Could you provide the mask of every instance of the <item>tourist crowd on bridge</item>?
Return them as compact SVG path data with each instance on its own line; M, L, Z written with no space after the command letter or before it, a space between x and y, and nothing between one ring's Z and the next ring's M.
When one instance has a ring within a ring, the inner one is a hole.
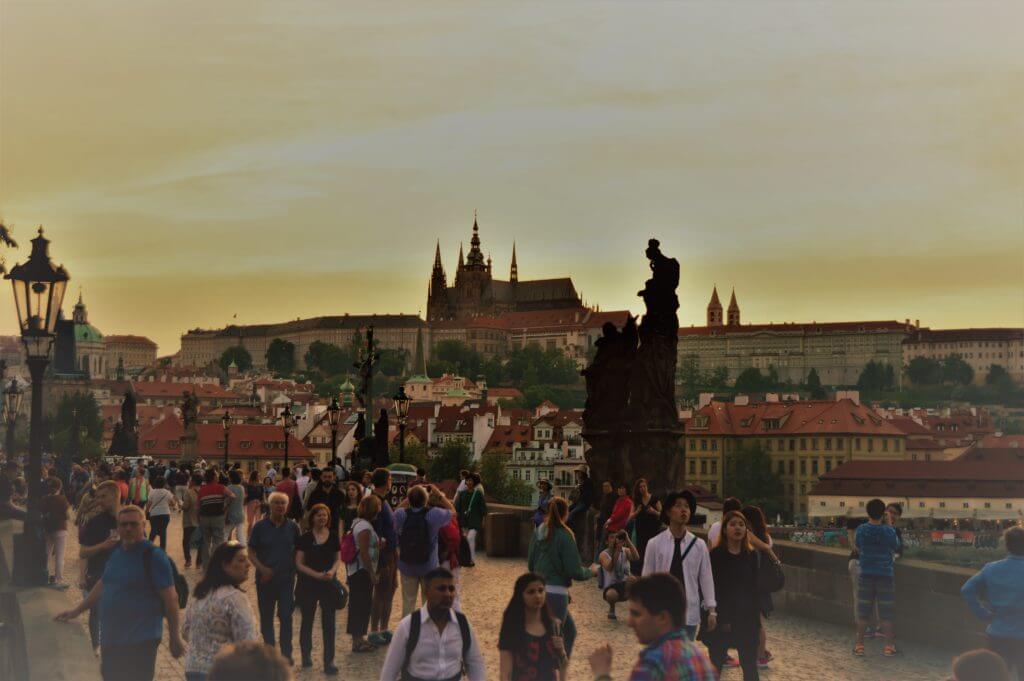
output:
M204 462L184 466L77 464L66 480L43 467L48 493L42 505L53 586L65 589L64 550L72 507L79 540L83 602L59 616L66 621L89 611L88 627L104 679L152 679L165 619L171 655L183 657L187 681L253 678L292 678L294 609L299 611L299 665L313 667L314 618L319 608L323 673L334 676L337 610L348 608L346 632L354 655L387 648L380 679L485 679L484 654L462 609L461 570L475 565L476 539L488 510L480 476L465 470L453 500L419 472L396 508L388 469L350 473L336 460L321 470L311 465L243 473L238 465L226 471ZM572 501L553 495L548 481L541 481L526 571L514 584L501 626L498 648L501 680L566 679L576 637L569 590L575 582L597 581L613 621L621 603L642 648L631 679L717 679L724 668L741 667L743 680L756 679L773 658L767 647L773 593L783 587L784 575L762 510L730 498L704 540L690 530L697 503L689 490L654 496L643 478L631 485L603 482L597 490L583 471ZM970 609L989 623L990 655L977 651L956 660L954 679L1011 678L1005 669L1024 669L1024 528L1006 531L1007 559L988 565L963 587ZM851 525L851 575L856 618L855 656L866 654L865 638L884 638L883 655L898 655L894 635L894 562L900 554L899 505L874 500L866 505L867 519ZM24 517L17 501L24 487L15 462L8 462L0 479L0 516ZM203 571L192 591L167 553L167 527L174 512L182 517L183 569ZM606 645L585 653L596 681L609 681L613 651ZM591 532L596 546L592 560L582 560L576 532ZM257 616L240 587L255 580ZM391 606L400 587L402 613L393 631Z

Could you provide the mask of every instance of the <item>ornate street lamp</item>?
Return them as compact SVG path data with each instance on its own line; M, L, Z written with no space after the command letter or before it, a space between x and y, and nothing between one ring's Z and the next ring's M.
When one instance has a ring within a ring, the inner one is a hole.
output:
M406 394L404 389L404 385L400 385L398 392L393 398L394 406L398 420L399 430L399 462L404 463L405 430L406 426L409 407L411 400Z
M282 411L281 416L284 439L284 467L289 467L289 437L291 429L294 427L295 423L293 414L291 410L291 405L287 404Z
M231 419L230 412L226 410L222 419L222 425L224 433L224 470L226 475L228 472L229 460L228 456L229 440L230 429L232 424Z
M14 460L15 440L15 432L16 422L19 415L24 394L19 387L16 379L12 378L10 384L3 392L3 403L2 412L3 420L7 428L5 446L5 452L8 460Z
M341 409L337 398L335 395L327 409L328 422L331 430L331 455L326 465L332 465L333 460L337 457L337 434L340 423Z
M15 537L13 578L16 584L28 586L46 585L47 581L47 561L40 517L43 390L43 377L50 360L50 355L55 336L54 331L69 277L63 266L53 266L48 253L49 243L40 226L38 236L32 240L32 252L25 263L15 265L5 277L12 282L20 330L32 382L29 448L29 458L26 473L28 484L28 508L22 534Z

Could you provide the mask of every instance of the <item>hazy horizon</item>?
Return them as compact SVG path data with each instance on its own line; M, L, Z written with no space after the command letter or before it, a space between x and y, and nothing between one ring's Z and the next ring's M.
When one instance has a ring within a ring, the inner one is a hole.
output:
M654 235L682 266L680 324L702 324L713 284L725 304L734 285L745 323L918 319L930 328L1024 326L1024 54L1019 43L1022 3L906 2L897 4L709 3L390 4L385 8L343 4L34 2L0 0L0 218L14 227L21 249L5 253L8 265L26 258L37 223L45 226L54 258L72 273L64 308L69 312L81 285L92 323L104 333L146 334L171 355L186 330L347 313L425 313L428 278L438 238L451 284L460 241L468 245L475 208L496 278L507 279L512 243L516 243L520 280L569 276L591 305L640 312L646 239ZM13 296L0 293L0 333L15 333Z

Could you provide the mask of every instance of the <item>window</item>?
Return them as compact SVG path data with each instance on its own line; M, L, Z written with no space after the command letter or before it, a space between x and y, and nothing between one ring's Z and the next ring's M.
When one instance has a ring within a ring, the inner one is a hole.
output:
M695 439L691 439L689 442L690 447L689 447L691 451L695 451L697 448L697 442Z
M700 449L705 452L708 448L708 442L706 439L702 439Z
M813 459L811 463L812 464L811 471L813 475L817 475L819 471L819 463L818 459Z
M513 472L513 478L517 480L521 479L520 478L520 470L518 469L514 469Z
M717 475L718 471L718 461L716 460L712 460L711 463L711 471L710 471L712 475Z
M825 438L824 442L824 446L826 450L831 450L832 448L832 439L830 438Z
M832 470L832 460L830 459L825 459L824 464L824 470L826 473Z
M855 438L854 442L855 450L860 452L861 448L861 439L859 438Z
M919 508L923 508L925 507L925 503L923 502L919 502Z
M1008 509L1012 509L1012 503L1010 502L1006 502L1005 504L1005 508Z
M764 443L764 449L767 453L772 451L772 441L770 440L765 440Z
M969 502L963 502L962 506L964 509L968 509L969 507Z
M711 440L711 450L716 452L718 448L718 444L717 440Z
M793 459L790 459L788 463L788 472L791 477L794 473L794 468L795 464Z
M800 483L800 494L803 495L806 493L806 483L801 482L803 483Z
M882 439L882 450L886 452L890 451L889 450L889 440L887 439Z
M900 440L894 440L894 449L896 452L900 452L902 448L902 444Z
M717 494L717 490L718 486L716 482L712 482L710 487L711 489L712 494Z
M807 442L806 438L801 438L800 441L800 450L802 451L806 451L807 447Z
M807 469L806 471L807 467L806 465L807 461L806 459L801 459L800 462L800 475L806 475Z
M840 508L845 508L846 504L846 502L844 501L840 501L839 504Z
M873 446L873 441L871 438L867 438L867 451L869 452L873 452L874 447Z
M531 471L528 469L524 471L525 481L529 482L530 480L531 482Z
M706 475L708 471L707 460L701 460L700 463L700 471L701 475Z
M789 451L795 451L796 446L796 442L795 439L790 439L789 442Z
M989 502L984 502L984 508L986 509L990 509L991 507L991 503Z
M777 474L779 475L783 475L785 471L785 462L781 460L780 459L777 463Z
M696 472L696 461L692 459L690 459L689 464L689 474L693 476Z
M946 502L942 501L940 501L939 504L939 508L945 508L946 506Z
M818 439L816 438L812 438L811 442L811 446L812 450L817 450L818 448Z

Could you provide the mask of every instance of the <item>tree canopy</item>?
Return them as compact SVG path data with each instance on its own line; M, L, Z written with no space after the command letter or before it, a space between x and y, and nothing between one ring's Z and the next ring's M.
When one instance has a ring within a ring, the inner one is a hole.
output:
M249 370L253 365L251 354L242 346L238 345L227 348L222 354L218 362L222 370L227 371L233 361L241 373Z
M745 505L760 506L768 518L781 512L784 506L784 490L782 482L773 470L771 458L761 447L758 441L754 441L725 457L725 466L724 495L740 498Z
M295 370L295 345L291 342L278 338L274 338L270 343L265 355L267 366L270 371L282 376L290 376Z

